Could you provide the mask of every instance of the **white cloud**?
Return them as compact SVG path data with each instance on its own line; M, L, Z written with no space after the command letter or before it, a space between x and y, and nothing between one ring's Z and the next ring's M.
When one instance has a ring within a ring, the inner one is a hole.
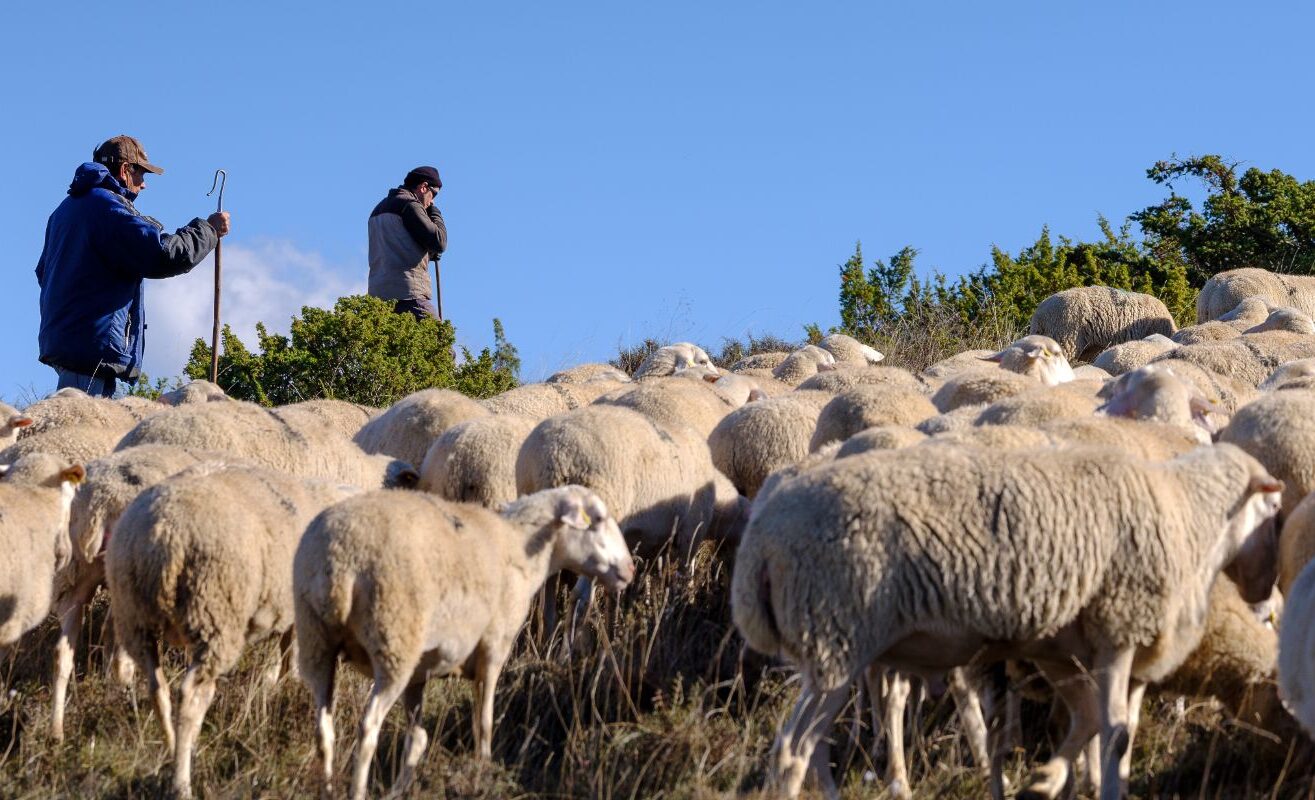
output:
M221 322L229 325L249 348L256 350L256 321L264 322L270 332L288 333L292 315L299 315L302 305L329 308L341 296L366 292L366 265L354 270L331 268L318 253L303 251L290 242L275 240L248 245L224 244L222 256L222 291ZM146 304L147 333L144 371L154 378L181 375L195 338L210 340L212 328L214 268L212 256L186 275L158 281L147 281Z

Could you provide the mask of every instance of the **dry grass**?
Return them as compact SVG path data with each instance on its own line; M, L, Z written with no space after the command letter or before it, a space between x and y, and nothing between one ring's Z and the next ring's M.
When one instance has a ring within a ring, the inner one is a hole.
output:
M433 741L408 796L464 798L708 798L760 796L767 751L795 692L789 671L750 657L741 661L741 644L728 621L729 565L705 549L687 573L662 560L641 566L641 579L621 599L604 599L571 659L563 657L559 640L541 654L525 636L504 673L497 696L494 760L484 765L471 757L470 686L461 680L431 680L423 716ZM103 647L83 644L68 716L68 741L59 747L48 742L49 692L46 683L55 628L50 624L35 633L6 665L5 683L13 693L0 707L0 797L166 797L171 773L157 722L142 685L131 692L105 678ZM255 648L222 686L202 733L194 780L203 797L311 797L317 790L309 695L295 678L267 686L263 676L276 657L272 645ZM1180 716L1170 696L1153 696L1147 701L1144 732L1138 737L1134 796L1309 798L1315 789L1310 752L1303 740L1267 738L1221 719L1209 704L1193 704ZM948 699L924 702L910 744L910 768L918 797L981 798L987 789L971 765ZM837 726L835 748L846 797L880 797L880 783L864 779L882 766L870 758L871 732L860 723L855 743L855 710L851 705ZM344 670L336 710L340 779L345 773L368 681ZM400 709L387 722L373 772L373 791L383 794L399 767L403 733ZM1037 759L1046 747L1048 708L1027 705L1028 758ZM90 627L97 630L105 615L103 600L91 613ZM1022 755L1010 765L1011 780L1022 778Z

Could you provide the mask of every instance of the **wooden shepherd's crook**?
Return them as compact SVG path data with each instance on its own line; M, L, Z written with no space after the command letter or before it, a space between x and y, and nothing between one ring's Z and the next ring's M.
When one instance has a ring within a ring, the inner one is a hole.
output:
M214 274L214 288L212 350L210 377L211 383L217 383L219 354L221 290L221 272L222 238L216 242L214 254L215 267ZM207 197L213 195L218 185L218 197L217 212L222 212L223 194L226 183L226 171L222 169L217 169L211 190L207 193Z

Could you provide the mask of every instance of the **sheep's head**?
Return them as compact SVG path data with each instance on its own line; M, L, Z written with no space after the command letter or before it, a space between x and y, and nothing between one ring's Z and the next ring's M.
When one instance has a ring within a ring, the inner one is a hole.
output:
M838 362L866 364L876 364L884 359L884 354L850 336L843 334L830 334L822 340L821 346L833 354Z
M706 352L701 348L689 342L683 342L662 347L650 354L635 372L634 378L672 375L684 369L699 368L712 375L720 374Z
M1258 297L1247 297L1242 300L1231 310L1221 315L1218 319L1222 322L1250 319L1263 319L1269 314L1270 308L1266 301Z
M1030 335L1021 338L1002 350L983 359L997 363L1004 369L1037 378L1046 386L1052 386L1075 380L1075 376L1071 366L1057 342L1049 337L1041 335Z
M1245 471L1242 496L1232 509L1227 526L1227 546L1232 556L1225 565L1224 572L1236 585L1243 600L1249 603L1259 603L1269 598L1278 574L1278 542L1276 518L1282 506L1283 482L1273 477L1258 461L1231 445L1217 445L1212 448L1202 448L1198 451L1219 451L1218 457L1243 462Z
M626 542L615 520L611 517L605 504L593 491L580 486L569 486L550 490L556 494L554 501L554 524L559 531L554 541L553 564L601 581L608 590L621 591L634 579L635 567Z
M1102 389L1102 394L1108 397L1108 401L1097 409L1097 413L1143 420L1151 420L1184 427L1191 426L1201 443L1209 444L1219 428L1215 420L1226 413L1222 407L1205 396L1193 386L1177 378L1170 369L1154 365L1148 365L1123 375L1111 384L1114 388L1109 391Z
M19 430L25 427L31 426L34 422L32 418L20 413L16 412L9 415L3 426L0 426L0 446L6 444L10 444L17 440Z
M1262 391L1270 391L1288 388L1308 388L1312 378L1315 378L1315 358L1290 361L1281 365L1263 382L1257 387Z
M1263 322L1244 331L1247 334L1251 334L1272 331L1283 331L1304 334L1315 334L1315 323L1310 316L1294 308L1288 307L1280 307L1272 310Z

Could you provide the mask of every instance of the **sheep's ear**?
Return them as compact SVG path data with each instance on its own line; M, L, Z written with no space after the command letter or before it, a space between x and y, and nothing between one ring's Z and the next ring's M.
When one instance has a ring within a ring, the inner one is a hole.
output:
M750 391L747 402L752 402L765 400L769 397L761 388L755 388Z
M1102 413L1109 416L1122 417L1129 417L1133 415L1135 409L1130 399L1132 392L1124 391L1112 397L1105 403L1096 409L1097 413Z
M1027 357L1035 360L1048 357L1049 353L1042 347L1032 347L1023 352Z
M12 465L10 464L0 464L0 478L4 477L10 469Z
M980 360L998 363L1002 362L1004 354L1003 350L988 356L980 356Z
M1282 492L1284 488L1284 482L1267 474L1260 476L1253 476L1250 481L1249 492L1256 493Z
M85 480L86 474L84 467L80 464L73 464L60 472L60 477L61 481L75 484L79 484Z
M408 467L399 471L395 478L395 483L398 488L407 489L414 489L418 486L420 479L419 473L414 469Z
M31 426L34 422L32 418L22 415L16 415L9 418L8 425L13 428L19 428Z
M557 522L578 530L586 530L592 525L592 520L581 497L574 495L568 495L559 502L557 509Z
M715 384L721 377L717 374L709 372L703 375L703 380L706 382Z

